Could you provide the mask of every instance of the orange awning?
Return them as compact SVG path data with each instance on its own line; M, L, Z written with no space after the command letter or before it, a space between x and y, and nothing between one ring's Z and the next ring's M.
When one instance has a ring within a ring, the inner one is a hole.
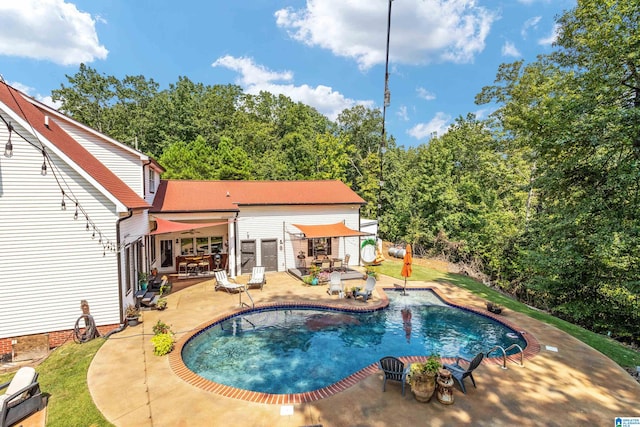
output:
M228 223L227 221L211 223L188 223L165 220L160 218L155 218L157 226L156 230L153 231L149 234L154 235L175 232L191 230L201 228L226 224Z
M296 228L300 229L307 239L315 238L336 237L365 236L370 234L348 228L343 222L340 222L335 224L313 225L303 225L293 224Z

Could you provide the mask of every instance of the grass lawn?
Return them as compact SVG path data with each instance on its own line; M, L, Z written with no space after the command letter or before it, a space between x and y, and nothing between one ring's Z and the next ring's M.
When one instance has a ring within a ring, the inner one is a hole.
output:
M105 341L99 338L83 344L68 343L53 351L47 359L37 367L42 391L50 396L48 404L47 426L111 426L95 406L91 398L86 381L88 368L95 354ZM414 264L410 281L445 281L466 289L480 297L559 328L601 352L623 367L640 366L640 354L604 336L596 334L511 299L466 276L446 272ZM403 280L400 274L402 261L391 259L374 268L377 272ZM13 377L13 373L0 375L0 384L8 381Z
M49 396L47 410L47 426L109 426L113 425L105 419L94 404L87 386L87 372L90 364L95 354L105 341L100 337L84 344L66 343L55 350L35 369L39 374L39 380L42 392ZM0 383L10 381L14 373L0 375Z

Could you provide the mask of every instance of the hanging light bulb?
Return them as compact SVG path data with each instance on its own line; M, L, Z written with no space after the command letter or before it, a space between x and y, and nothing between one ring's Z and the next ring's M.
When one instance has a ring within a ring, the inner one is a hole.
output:
M8 130L9 134L7 144L6 142L4 154L6 158L11 158L13 154L13 148L11 140L11 134L13 130L13 128L10 122L9 122L8 126Z
M77 201L75 205L76 207L74 215L74 220L77 220L78 218L78 204Z
M44 149L42 149L43 159L43 163L41 169L41 175L45 176L46 175L47 175L46 155L46 154Z
M86 231L89 231L90 230L88 218L89 217L85 216L86 222L87 220L86 225Z
M100 231L99 236L99 243L102 243L102 236Z
M63 190L62 192L62 197L61 208L62 210L66 210L65 196L65 192Z
M93 228L92 239L95 239L95 225Z

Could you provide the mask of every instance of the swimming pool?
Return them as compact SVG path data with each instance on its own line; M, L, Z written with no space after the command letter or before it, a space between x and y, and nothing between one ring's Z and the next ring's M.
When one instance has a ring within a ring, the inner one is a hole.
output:
M385 309L368 312L352 312L335 309L277 308L242 313L214 324L194 336L182 347L182 361L191 371L213 382L241 389L265 393L282 394L301 393L329 386L370 365L384 356L420 356L436 353L443 357L453 357L460 355L470 358L481 351L486 352L497 344L505 348L515 343L524 349L526 342L516 331L488 317L466 310L448 306L430 290L412 291L406 295L388 290L390 305Z

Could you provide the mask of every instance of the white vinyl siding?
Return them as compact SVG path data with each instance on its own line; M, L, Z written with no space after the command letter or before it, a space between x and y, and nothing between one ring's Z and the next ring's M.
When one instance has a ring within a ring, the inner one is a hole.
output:
M78 199L92 221L103 234L103 238L116 242L115 227L117 217L114 204L58 158L51 154L54 167L48 166L48 175L39 174L43 159L41 151L13 135L14 154L12 158L0 157L0 270L2 292L0 299L0 337L17 336L59 330L73 329L76 320L81 315L80 302L86 299L98 325L119 323L118 279L117 274L117 253L107 251L98 243L99 234L92 240L93 229L86 231L86 219L82 213L74 220L75 204L66 199L66 210L61 209L62 193L55 178L62 184L66 192ZM0 125L0 141L6 141L7 136L6 128ZM29 132L13 123L17 131L26 136ZM34 137L31 142L40 145Z
M289 206L251 207L241 206L238 224L238 241L256 240L256 261L259 265L261 259L260 246L260 241L276 238L278 242L278 271L283 271L296 266L296 256L299 250L306 249L306 241L298 239L293 235L301 232L291 224L315 225L336 223L344 221L346 226L355 230L359 230L359 205L336 205L332 206ZM359 255L359 238L355 237L341 238L333 238L332 245L333 251L332 256L342 258L347 254L351 255L351 264L357 263ZM240 254L238 250L236 265L240 263Z
M140 196L144 198L143 189L143 179L148 179L143 174L142 162L139 156L122 148L121 148L109 141L100 138L78 127L71 125L60 120L56 121L69 135L77 141L95 157L108 168L113 171L117 171L116 174L119 178Z

